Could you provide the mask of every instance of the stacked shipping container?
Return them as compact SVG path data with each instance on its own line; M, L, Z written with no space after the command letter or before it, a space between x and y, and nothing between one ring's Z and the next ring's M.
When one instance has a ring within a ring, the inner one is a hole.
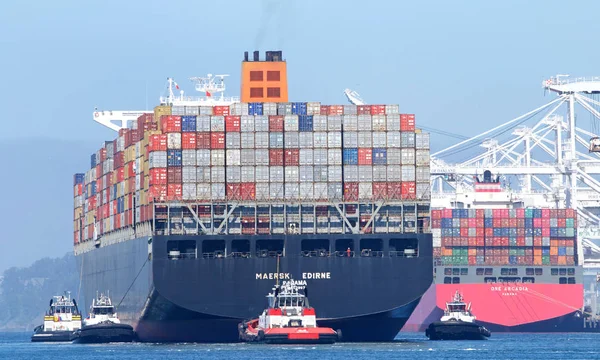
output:
M430 200L429 177L429 135L415 129L415 117L411 114L400 114L397 105L323 105L316 103L237 103L230 106L156 107L155 113L141 116L133 129L122 129L115 141L109 142L92 157L91 169L85 174L76 174L75 189L81 188L81 206L75 205L76 233L83 229L83 235L74 241L93 238L94 223L101 234L152 219L152 203L181 202L212 203L216 202L297 203L358 202L388 201L397 202L426 201ZM84 219L82 229L77 226L78 219Z
M454 209L432 210L432 228L435 253L441 260L442 265L575 265L576 231L576 212L572 209L528 209Z

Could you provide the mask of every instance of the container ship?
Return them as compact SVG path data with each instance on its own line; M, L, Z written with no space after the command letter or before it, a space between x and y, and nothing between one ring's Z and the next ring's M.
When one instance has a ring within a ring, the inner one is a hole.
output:
M296 280L297 286L310 288L311 303L319 310L319 325L341 330L346 341L389 341L397 335L433 281L432 235L430 226L429 135L415 128L415 115L400 113L399 105L323 105L317 102L288 102L287 65L280 51L268 51L262 60L257 52L244 54L241 69L241 98L225 98L224 75L193 78L201 97L186 96L173 79L168 79L168 93L151 112L94 112L95 120L118 131L118 137L91 155L90 169L74 176L74 250L82 278L82 295L88 303L97 291L109 291L118 305L121 321L133 325L141 341L158 342L238 342L237 324L263 310L264 298L276 281ZM134 120L130 126L124 126L125 120Z

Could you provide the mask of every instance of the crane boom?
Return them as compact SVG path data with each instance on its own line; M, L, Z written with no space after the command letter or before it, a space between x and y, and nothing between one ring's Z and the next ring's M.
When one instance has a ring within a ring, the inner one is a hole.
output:
M350 103L354 105L363 105L367 104L364 101L357 92L350 89L346 89L345 88L344 93Z

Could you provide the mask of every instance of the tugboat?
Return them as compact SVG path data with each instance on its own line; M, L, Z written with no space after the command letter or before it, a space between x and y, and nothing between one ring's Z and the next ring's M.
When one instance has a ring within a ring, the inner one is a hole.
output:
M64 342L71 341L73 337L73 332L81 328L81 315L77 306L75 299L71 299L70 293L65 292L65 295L59 296L54 296L49 303L49 309L45 313L43 325L38 326L34 329L34 333L31 338L31 342Z
M268 303L268 308L256 319L240 323L238 327L240 340L247 342L257 342L271 344L332 344L341 339L341 331L317 326L315 309L309 306L306 286L301 294L300 288L294 281L290 280L274 287L272 292L267 295Z
M103 294L97 295L96 299L93 300L88 317L83 320L83 327L75 332L73 342L78 343L98 343L121 342L132 342L135 338L133 327L127 324L122 324L118 318L117 314L109 296Z
M484 340L491 336L491 332L483 326L480 325L475 322L476 317L471 312L471 304L466 304L463 300L462 295L456 290L453 300L446 304L446 308L444 314L440 320L429 325L425 333L430 340Z

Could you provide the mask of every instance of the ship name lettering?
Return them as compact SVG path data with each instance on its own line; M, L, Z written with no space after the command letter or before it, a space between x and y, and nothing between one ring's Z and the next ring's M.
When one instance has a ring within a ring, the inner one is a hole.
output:
M255 275L255 279L260 280L267 280L286 279L290 279L290 274L288 273L256 273Z
M331 275L330 272L324 272L320 273L302 273L302 279L331 279Z

